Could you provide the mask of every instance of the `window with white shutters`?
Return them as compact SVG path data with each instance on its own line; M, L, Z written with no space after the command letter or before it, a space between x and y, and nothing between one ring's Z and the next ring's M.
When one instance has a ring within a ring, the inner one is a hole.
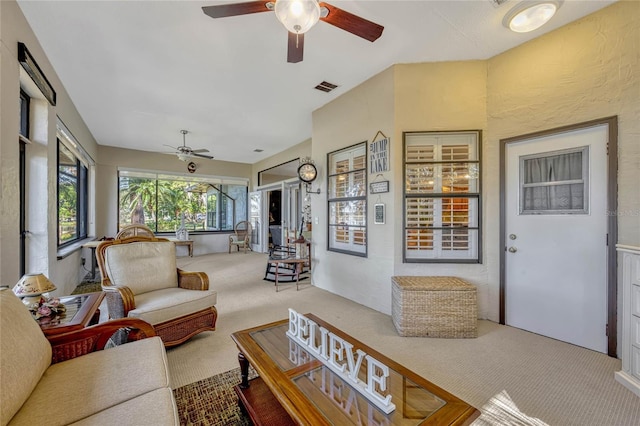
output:
M410 132L404 134L404 262L481 262L480 240L480 131L464 132Z
M328 157L328 198L329 218L328 229L329 233L328 244L328 250L363 256L367 255L367 236L366 219L367 215L366 144L362 143L354 146L330 153Z

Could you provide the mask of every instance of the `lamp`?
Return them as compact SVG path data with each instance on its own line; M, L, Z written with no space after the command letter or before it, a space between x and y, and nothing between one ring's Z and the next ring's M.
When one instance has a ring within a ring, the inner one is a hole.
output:
M515 32L521 33L528 32L538 29L553 17L562 4L562 0L544 0L542 1L525 1L517 5L506 14L503 20L503 25Z
M320 17L320 6L316 0L276 0L274 9L277 19L286 27L288 31L297 34L303 34L316 24Z
M12 289L15 295L23 299L23 302L28 306L40 300L40 296L44 293L56 290L56 286L42 273L38 273L36 274L25 274Z

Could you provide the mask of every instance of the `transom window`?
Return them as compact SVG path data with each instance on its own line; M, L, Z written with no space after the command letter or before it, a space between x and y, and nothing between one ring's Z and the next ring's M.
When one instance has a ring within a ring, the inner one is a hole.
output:
M404 133L404 261L409 262L480 262L480 191L479 131L467 132L435 133L430 132Z
M366 220L367 216L366 147L365 142L354 146L337 151L328 154L328 191L329 227L328 250L363 256L367 255L367 228Z
M248 210L248 185L246 179L188 176L133 170L119 170L119 228L136 223L144 224L157 233L165 233L174 232L183 225L189 232L203 232L230 231L234 229L234 224L247 218Z

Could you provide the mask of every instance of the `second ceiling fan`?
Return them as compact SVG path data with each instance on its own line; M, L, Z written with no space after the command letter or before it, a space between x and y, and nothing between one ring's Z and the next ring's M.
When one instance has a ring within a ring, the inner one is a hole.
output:
M278 0L268 1L258 0L254 1L201 7L204 13L213 18L219 18L271 11L275 12L278 19L288 29L288 50L287 61L291 63L301 62L303 58L304 38L304 33L320 20L372 42L379 38L385 27L345 11L330 4L313 0Z

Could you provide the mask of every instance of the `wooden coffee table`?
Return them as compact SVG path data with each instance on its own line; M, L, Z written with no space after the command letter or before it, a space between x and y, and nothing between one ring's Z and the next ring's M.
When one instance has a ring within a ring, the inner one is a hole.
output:
M344 425L349 424L368 425L469 425L480 413L476 409L460 399L313 315L304 315L331 332L354 345L354 350L361 349L389 367L388 390L396 407L393 412L386 414L371 403L365 397L285 334L288 328L288 319L233 333L232 337L240 351L238 358L241 366L242 381L235 389L242 404L255 425ZM248 369L250 363L260 376L254 380L248 381Z
M37 320L45 336L55 335L84 328L98 322L100 313L99 307L104 297L104 292L94 292L60 297L60 301L65 305L66 311L64 314L41 318Z

